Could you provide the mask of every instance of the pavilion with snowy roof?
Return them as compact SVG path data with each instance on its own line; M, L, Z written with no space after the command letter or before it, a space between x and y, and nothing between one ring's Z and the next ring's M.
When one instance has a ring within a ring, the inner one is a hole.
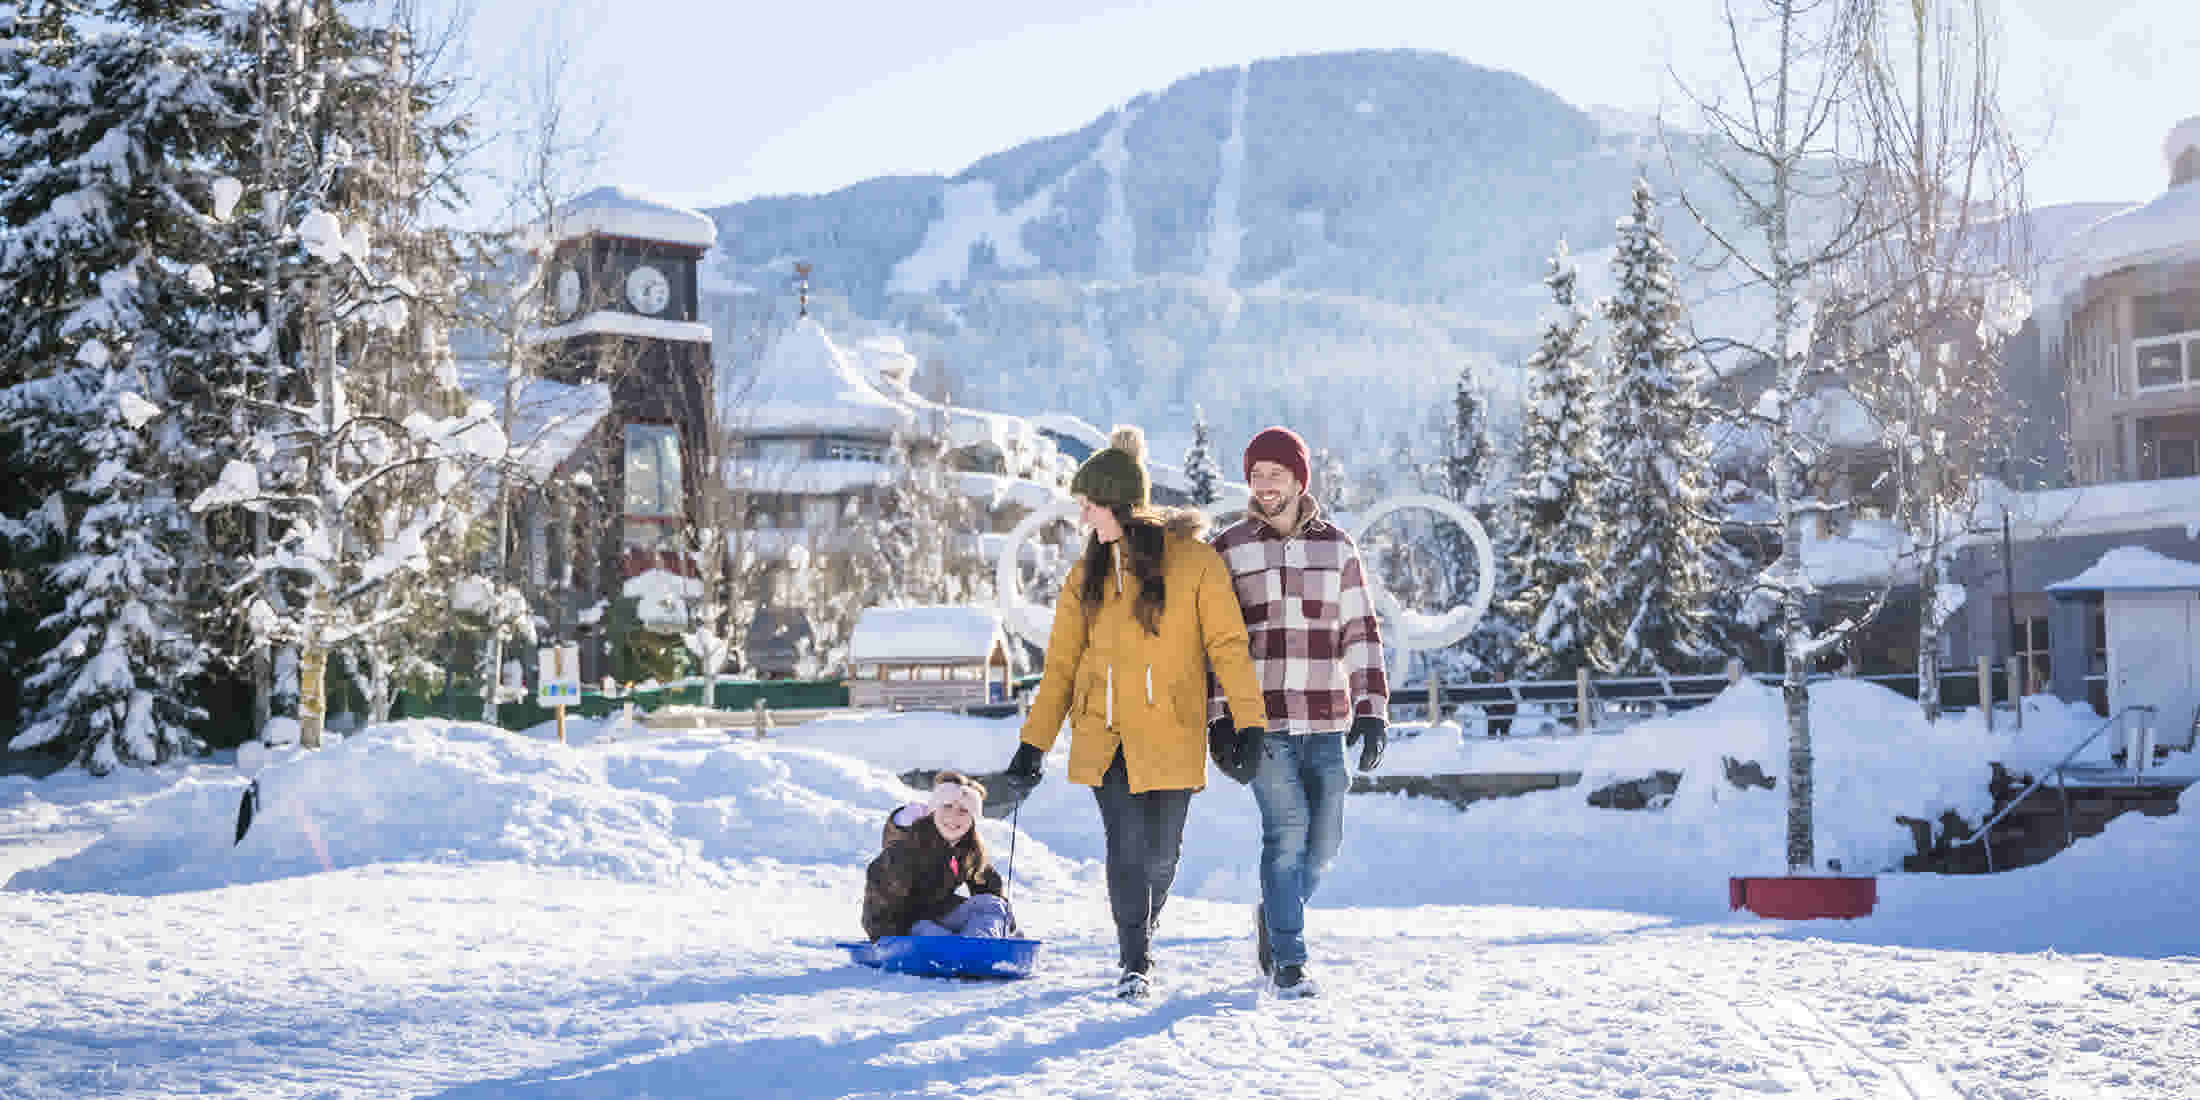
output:
M861 614L849 639L849 660L853 672L848 682L852 706L898 709L951 709L980 704L1005 702L1010 698L1014 672L1013 653L997 610L965 606L871 607Z

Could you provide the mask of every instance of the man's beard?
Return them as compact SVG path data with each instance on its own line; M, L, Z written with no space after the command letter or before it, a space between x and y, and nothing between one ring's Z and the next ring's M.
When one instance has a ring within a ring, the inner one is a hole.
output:
M1251 499L1255 510L1265 518L1275 519L1280 518L1287 514L1295 502L1295 497L1287 494L1278 494L1272 507L1263 501L1261 497L1256 495Z

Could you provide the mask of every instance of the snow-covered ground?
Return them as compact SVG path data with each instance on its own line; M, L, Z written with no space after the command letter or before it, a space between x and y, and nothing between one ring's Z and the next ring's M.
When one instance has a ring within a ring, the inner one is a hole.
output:
M2200 794L2169 818L2127 817L2045 865L1991 877L1882 876L1880 912L1860 921L1782 924L1726 911L1726 876L1780 870L1784 792L1726 786L1715 762L1730 754L1782 771L1776 696L1747 684L1708 707L1609 736L1491 743L1442 726L1399 741L1390 770L1582 770L1581 786L1457 809L1401 796L1353 796L1345 848L1311 914L1313 965L1328 995L1288 1004L1261 997L1250 962L1258 819L1248 792L1224 780L1195 800L1176 892L1159 935L1159 995L1141 1006L1115 1002L1096 811L1056 761L1015 821L984 825L1026 928L1046 940L1035 977L1008 983L960 983L889 975L849 965L832 941L855 938L862 871L908 767L999 768L1014 747L1014 723L927 715L857 717L788 728L768 739L569 722L570 742L458 723L408 722L372 728L314 753L295 749L112 778L0 779L0 968L0 1097L901 1097L1489 1097L2200 1098ZM1841 682L1816 688L1820 852L1855 869L1897 860L1908 835L1891 818L1983 806L1986 757L2054 756L2089 728L2083 715L2039 707L2018 743L1965 717L1928 727L1880 688ZM1682 788L1662 811L1599 811L1582 802L1592 783L1685 768ZM246 771L259 775L264 805L243 844L229 844Z

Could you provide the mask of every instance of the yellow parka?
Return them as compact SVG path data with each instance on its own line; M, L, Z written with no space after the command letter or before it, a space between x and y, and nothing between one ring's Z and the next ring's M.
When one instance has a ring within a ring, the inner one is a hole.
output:
M1168 521L1163 558L1165 601L1158 634L1149 634L1133 613L1139 582L1125 570L1106 586L1103 600L1088 618L1081 596L1084 563L1073 567L1058 597L1041 685L1021 731L1021 740L1042 750L1052 749L1066 715L1073 731L1068 776L1075 783L1097 787L1120 746L1131 792L1205 787L1208 672L1214 670L1237 727L1265 728L1265 709L1250 654L1248 635L1230 573L1218 553L1196 536L1205 519L1196 513L1179 513Z

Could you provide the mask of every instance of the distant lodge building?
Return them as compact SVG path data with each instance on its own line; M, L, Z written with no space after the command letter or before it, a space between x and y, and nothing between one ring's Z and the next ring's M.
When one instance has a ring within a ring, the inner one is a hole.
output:
M2006 678L2012 665L2024 690L2091 702L2103 715L2136 702L2154 706L2162 744L2187 744L2200 717L2200 472L2200 117L2179 124L2164 147L2171 185L2154 200L2104 216L2069 237L2044 271L2035 314L2010 351L2011 390L2030 419L2015 434L2036 441L2067 433L2067 445L2037 446L2049 466L2037 481L2066 487L2015 491L1988 482L1942 578L1964 594L1944 624L1942 659L1947 672L1967 671L1984 657ZM1910 549L1887 513L1892 501L1868 489L1885 460L1868 432L1857 432L1838 394L1826 397L1826 457L1812 476L1824 497L1859 501L1849 517L1814 524L1805 545L1807 570L1822 591L1815 619L1826 623L1859 606L1892 578L1899 593L1848 657L1864 673L1913 671L1919 616L1927 603Z

